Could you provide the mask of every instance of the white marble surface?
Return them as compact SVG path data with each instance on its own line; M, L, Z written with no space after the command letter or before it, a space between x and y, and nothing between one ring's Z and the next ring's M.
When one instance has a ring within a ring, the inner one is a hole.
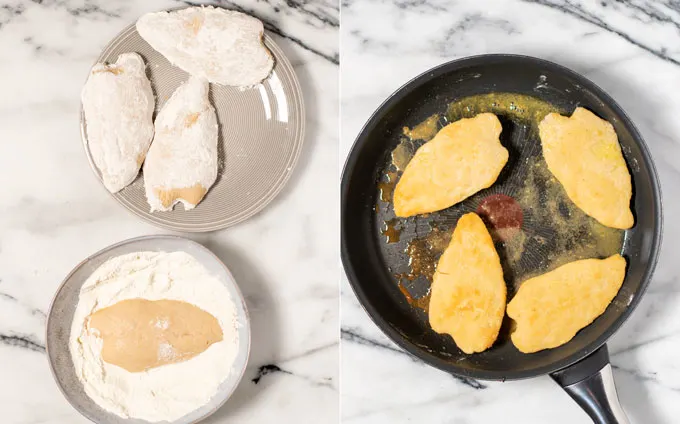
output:
M341 158L342 162L359 130L375 108L404 82L433 66L455 58L482 53L517 53L537 56L563 64L585 75L613 96L636 123L652 151L662 184L665 215L664 243L658 268L645 296L634 315L609 342L620 398L634 424L677 424L680 411L680 370L677 359L680 341L680 265L676 257L680 228L676 217L680 211L680 202L676 193L680 184L680 49L680 1L629 0L625 1L557 0L509 1L395 0L343 0L341 42ZM495 383L482 382L481 387L473 388L404 354L379 331L359 305L349 286L343 281L341 304L343 339L341 343L342 422L357 424L432 423L462 424L501 422L532 424L576 424L591 421L548 377L517 382Z
M87 423L62 397L52 379L44 352L45 314L55 290L71 268L88 255L110 244L135 236L164 233L133 216L106 194L90 170L80 141L78 112L80 90L92 63L109 40L142 13L184 4L167 0L41 0L0 0L0 181L0 314L0 421L4 424ZM213 249L231 269L247 299L254 327L250 366L235 395L208 423L335 422L338 414L338 247L337 237L339 192L337 188L338 138L338 3L334 0L294 1L274 0L240 0L221 4L260 16L297 69L308 111L306 143L298 167L284 191L261 213L241 225L215 233L189 236ZM259 372L279 368L281 372Z

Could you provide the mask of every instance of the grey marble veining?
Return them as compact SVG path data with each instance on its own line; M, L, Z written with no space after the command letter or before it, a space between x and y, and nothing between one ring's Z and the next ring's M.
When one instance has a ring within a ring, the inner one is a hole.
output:
M165 233L137 219L109 197L89 168L80 140L79 123L80 91L94 60L109 40L143 13L188 4L169 0L0 0L0 148L0 324L0 422L10 424L55 424L88 422L69 406L53 382L44 353L45 316L54 293L64 276L82 259L108 245L135 236ZM334 422L338 414L338 344L337 239L338 205L337 174L338 148L338 5L334 0L296 1L262 1L244 0L217 2L224 7L241 10L260 18L296 68L307 109L305 146L291 180L275 200L252 220L223 231L188 236L211 248L231 270L245 296L251 315L253 336L251 361L237 392L208 423L256 423L292 420ZM324 215L316 213L321 203L329 209Z
M251 2L224 0L218 0L212 3L241 11L257 17L265 22L265 27L270 31L335 64L339 64L339 56L336 32L339 27L339 4L334 0L321 0L309 2L302 0L267 0L260 2ZM197 2L187 1L186 4L196 4Z
M680 234L680 225L675 217L680 213L680 202L675 194L680 184L680 102L677 95L680 88L680 1L481 0L477 1L421 0L344 0L342 9L341 114L341 163L363 124L384 99L405 82L432 67L452 59L483 53L516 53L541 57L564 65L586 76L608 92L627 112L649 145L661 180L665 215L662 253L654 278L638 309L608 343L622 404L634 423L675 424L680 408L680 374L675 359L680 342L680 267L675 252ZM462 424L498 422L573 424L591 421L548 377L507 383L467 381L440 372L407 355L381 333L360 306L345 280L341 292L342 338L341 378L343 422L360 424L421 422Z

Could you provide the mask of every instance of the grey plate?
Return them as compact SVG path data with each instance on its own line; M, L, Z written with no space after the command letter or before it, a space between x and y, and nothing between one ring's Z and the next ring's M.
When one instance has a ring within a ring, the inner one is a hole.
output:
M149 213L141 172L133 183L112 196L121 204L138 216L160 227L173 230L191 232L213 231L239 223L260 211L278 194L288 180L297 161L304 139L305 116L301 90L292 66L278 47L266 33L263 41L274 57L275 64L272 74L258 86L246 90L210 84L211 101L216 110L219 124L219 167L217 180L201 203L193 210L185 211L182 205L176 205L174 211ZM121 53L138 52L147 64L147 70L156 98L156 113L179 85L188 79L188 74L170 63L141 38L133 24L121 32L102 52L96 62L114 62ZM101 176L92 159L88 146L85 128L85 117L81 111L81 134L89 162L101 182Z
M55 295L49 310L46 328L46 341L47 355L51 370L59 388L70 404L85 417L96 423L103 424L148 424L148 421L136 419L125 419L102 409L86 394L82 385L76 376L69 348L69 339L73 317L76 308L81 287L90 275L107 260L120 255L142 251L183 251L190 254L225 284L236 307L237 313L239 347L232 371L219 387L215 396L206 405L169 424L191 424L199 422L216 411L231 395L240 381L246 368L250 350L250 324L244 299L235 281L226 266L209 250L200 244L184 238L172 236L147 236L132 239L110 246L98 252L81 262L65 279Z

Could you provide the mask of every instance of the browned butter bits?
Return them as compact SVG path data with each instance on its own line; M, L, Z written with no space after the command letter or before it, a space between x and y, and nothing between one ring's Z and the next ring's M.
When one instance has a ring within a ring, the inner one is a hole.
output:
M203 352L213 344L223 340L222 329L217 319L209 313L187 302L172 300L151 300L136 298L121 301L113 305L99 310L90 315L87 322L88 330L97 332L103 340L102 357L104 361L125 369L130 372L139 372L164 365L185 361Z

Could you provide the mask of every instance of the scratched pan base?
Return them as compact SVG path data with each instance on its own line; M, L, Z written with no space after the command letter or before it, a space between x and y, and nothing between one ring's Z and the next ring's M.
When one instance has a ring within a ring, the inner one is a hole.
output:
M272 74L258 86L246 90L210 84L210 100L216 110L219 126L218 150L219 154L218 176L216 182L199 205L193 210L185 211L182 205L176 205L173 211L150 213L145 195L142 174L130 185L113 196L119 203L138 216L155 225L172 230L193 232L212 231L230 226L249 218L261 210L278 194L290 177L303 145L305 117L301 90L293 68L279 47L265 33L264 43L274 57L275 65ZM147 70L157 102L154 117L178 86L188 79L188 74L171 64L140 37L133 24L122 31L104 50L96 62L114 62L120 53L138 52L147 64ZM100 181L102 177L92 161L85 134L86 122L81 112L82 138L92 168Z
M377 325L401 347L434 366L461 376L489 379L526 378L560 369L587 355L603 344L625 319L637 302L639 289L647 279L658 241L653 235L660 225L654 175L641 139L630 121L612 100L591 83L570 71L548 62L517 56L491 55L465 59L438 67L408 83L389 98L370 119L358 137L347 161L342 182L342 203L341 253L349 281L360 302ZM604 257L619 252L627 259L628 267L623 286L604 314L562 346L528 355L520 353L509 340L510 322L506 321L494 346L482 353L467 355L459 350L450 336L436 334L428 324L427 311L429 289L437 260L447 245L458 218L466 212L478 212L490 227L503 267L510 300L521 281L570 261L588 257ZM548 112L572 113L580 105L612 123L617 133L633 182L632 209L637 221L632 229L623 231L606 228L576 208L550 173L542 157L537 125ZM413 151L449 122L490 111L498 115L502 125L501 142L509 151L511 157L494 185L441 212L404 219L395 218L390 200L394 185Z

